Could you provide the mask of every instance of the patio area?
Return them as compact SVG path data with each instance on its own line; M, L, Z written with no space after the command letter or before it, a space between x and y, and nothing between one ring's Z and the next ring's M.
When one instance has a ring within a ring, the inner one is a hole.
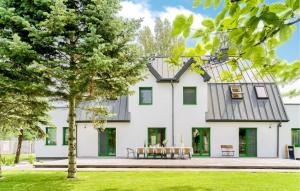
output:
M195 169L199 168L204 169L287 169L300 170L300 161L286 159L268 158L195 158L183 160L169 159L127 159L105 158L77 158L77 167L80 168L142 168L151 168L172 169L176 168L191 169ZM67 168L68 159L64 159L62 160L54 160L42 161L38 162L33 165L36 168Z

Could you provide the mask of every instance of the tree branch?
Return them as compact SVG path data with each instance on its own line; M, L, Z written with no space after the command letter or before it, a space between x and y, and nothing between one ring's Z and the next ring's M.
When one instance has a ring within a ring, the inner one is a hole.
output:
M262 44L268 37L273 36L280 31L280 26L279 28L273 31L270 35L271 36L267 36L267 35L260 41L253 46L256 46ZM298 23L296 22L300 22L300 18L299 18L295 20L284 25L288 25L288 26Z

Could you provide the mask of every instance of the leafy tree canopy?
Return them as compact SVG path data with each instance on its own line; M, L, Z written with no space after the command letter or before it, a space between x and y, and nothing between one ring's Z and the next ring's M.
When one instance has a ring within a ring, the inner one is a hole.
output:
M300 76L300 59L290 63L277 57L276 53L276 49L290 38L296 27L294 24L300 21L300 0L287 0L283 3L277 2L270 4L266 4L261 0L225 0L222 11L214 18L205 18L202 22L202 26L191 33L192 38L200 40L195 47L179 51L177 55L173 55L172 61L176 62L181 55L195 56L198 57L207 54L220 57L224 54L228 54L229 58L228 62L233 66L232 71L236 69L238 59L249 60L252 62L252 67L254 67L262 74L271 74L275 76L278 81L284 83L292 81ZM191 26L189 22L189 18L182 15L178 15L173 23L173 34L176 35L187 33L186 31L191 31ZM196 9L202 3L206 9L211 6L218 7L222 0L207 0L203 1L199 0L194 0L193 5ZM202 60L198 58L198 64L201 64ZM227 75L229 79L232 77Z
M170 22L166 19L162 21L160 18L156 18L155 22L154 35L152 32L150 28L151 27L146 26L141 30L138 36L138 41L142 48L144 56L170 56L173 54L173 50L177 48L178 47L184 47L185 45L185 40L181 37L176 37L171 35L172 33L172 27Z

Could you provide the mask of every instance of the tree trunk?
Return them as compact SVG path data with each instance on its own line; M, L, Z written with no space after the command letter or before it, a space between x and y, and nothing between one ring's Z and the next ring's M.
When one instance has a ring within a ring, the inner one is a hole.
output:
M1 169L2 164L1 151L1 146L0 149L0 179L3 177L2 172L2 167Z
M76 178L77 165L76 164L76 143L75 124L75 96L70 96L69 101L69 126L68 131L69 129L68 147L69 151L68 156L68 174L67 178L73 179L71 178Z
M16 152L15 159L14 163L16 164L19 163L20 156L21 152L22 143L24 134L23 133L23 129L20 129L20 133L18 137L17 151Z

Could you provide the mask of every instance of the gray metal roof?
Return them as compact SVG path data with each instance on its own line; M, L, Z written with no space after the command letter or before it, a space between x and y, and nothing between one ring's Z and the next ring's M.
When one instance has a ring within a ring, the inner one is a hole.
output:
M236 69L234 71L232 66L224 59L218 59L213 56L204 56L200 59L205 61L199 68L205 73L200 74L203 78L205 82L225 82L230 80L222 79L222 72L229 72L233 78L233 82L245 83L266 82L273 82L275 81L272 76L268 75L261 76L257 69L251 67L251 62L246 60L247 61L238 60ZM171 80L174 82L179 82L179 79L185 71L187 71L192 64L195 63L194 59L189 57L181 57L179 63L177 64L168 63L166 57L155 57L150 60L147 66L148 66L149 70L154 76L157 80L157 82L170 82Z
M113 116L106 121L111 122L129 122L130 120L130 114L128 111L128 96L122 96L115 100L111 100L99 101L101 100L89 101L81 102L78 106L76 110L76 121L77 123L84 122L91 122L92 120L92 113L84 109L85 108L91 107L100 104L104 106L108 106L108 107L113 115ZM101 116L98 117L101 118Z
M284 122L288 121L288 117L285 110L277 85L274 83L238 83L242 88L243 95L243 99L232 99L231 97L230 86L237 83L213 83L208 83L208 111L206 114L206 121L253 121L280 122ZM256 95L255 88L253 88L257 85L261 85L265 86L268 95L268 99L258 99Z
M251 67L251 62L246 60L238 60L237 62L237 66L235 70L233 70L233 67L227 62L226 61L220 62L220 60L209 60L202 65L202 66L206 72L211 76L211 78L210 82L226 82L247 83L264 83L275 82L274 78L270 75L266 75L262 76L256 68ZM222 79L222 72L225 72L223 71L229 72L231 75L232 73L233 81Z
M181 57L180 59L180 63L177 64L177 65L169 63L165 60L169 59L165 57L157 57L150 59L150 61L147 65L147 66L149 70L157 80L157 82L179 82L180 77L183 75L185 71L189 69L191 65L196 62L192 59L194 58L185 57ZM210 77L204 69L200 66L198 68L204 72L200 74L203 78L205 82L209 81Z

